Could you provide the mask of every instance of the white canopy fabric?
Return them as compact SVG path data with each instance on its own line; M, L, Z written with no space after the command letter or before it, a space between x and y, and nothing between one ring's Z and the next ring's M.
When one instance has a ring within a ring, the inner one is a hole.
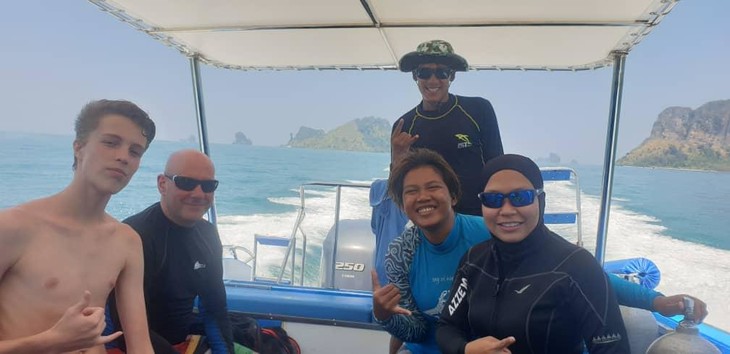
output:
M456 53L466 58L472 70L585 70L611 65L614 52L628 52L646 36L674 6L677 0L318 0L89 0L102 9L159 40L178 49L187 56L198 56L202 62L220 67L245 70L353 69L358 70L378 69L391 70L398 68L398 60L405 54L414 50L419 43L433 39L442 39L451 43Z

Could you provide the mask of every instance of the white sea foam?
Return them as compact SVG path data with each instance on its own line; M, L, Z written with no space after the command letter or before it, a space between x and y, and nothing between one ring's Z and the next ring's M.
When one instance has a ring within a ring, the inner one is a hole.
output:
M730 251L713 248L699 244L672 238L659 219L623 208L620 201L614 201L611 206L606 253L606 260L613 260L640 257L651 259L661 271L661 281L657 289L667 295L688 293L701 299L707 303L710 312L705 322L730 332L730 304L727 300L727 295L730 291ZM584 246L590 251L594 253L600 203L600 197L582 194L582 226ZM553 192L548 195L547 201L556 199L565 205L573 205L571 199L575 191L563 185L556 185ZM556 227L550 227L566 236L569 232L560 232Z
M668 295L688 293L706 301L710 313L705 322L726 330L730 330L730 303L726 301L726 294L730 293L730 252L672 238L661 224L661 220L626 209L621 205L621 201L613 201L611 208L606 259L611 260L638 257L644 257L653 261L662 272L660 285L656 289ZM290 236L297 216L297 211L278 214L261 214L219 217L219 229L224 244L235 244L253 249L254 234ZM307 192L306 215L301 227L308 236L308 250L318 249L333 223L335 192L330 188ZM581 194L582 232L584 245L589 251L594 252L600 200L596 196ZM343 188L340 219L370 218L368 190ZM548 211L563 212L575 210L575 191L569 183L555 181L546 187ZM283 249L267 249L259 261L259 266L271 267L280 263L284 254ZM576 236L575 226L551 226L552 229L568 239L575 240ZM269 199L274 203L299 206L298 191L290 197ZM306 284L317 285L318 279L307 279Z
M286 237L290 237L299 213L300 199L298 190L295 190L292 197L268 198L273 203L295 206L298 210L276 214L263 214L228 216L223 216L218 219L218 226L223 244L239 245L254 250L254 234ZM336 193L333 187L309 187L306 191L305 210L306 214L297 233L299 249L302 242L302 231L307 237L307 257L314 257L318 259L321 255L312 253L319 251L326 235L334 223L335 217L335 205ZM368 199L369 190L360 188L342 188L341 196L340 219L369 219L371 215L371 210ZM257 271L257 276L273 276L273 271L278 270L285 254L285 248L263 246L267 249L261 249L257 269L265 269L261 272ZM313 276L306 277L305 284L312 285L318 285L319 279L313 274L318 274L318 270L307 273ZM297 254L297 266L301 261L300 254Z

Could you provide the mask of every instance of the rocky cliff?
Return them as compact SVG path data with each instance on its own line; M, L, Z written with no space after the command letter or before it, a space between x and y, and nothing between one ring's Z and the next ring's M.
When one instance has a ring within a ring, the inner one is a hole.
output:
M625 156L618 160L620 165L651 167L663 167L730 171L730 100L723 100L709 102L694 110L686 107L670 107L661 112L654 124L650 136L639 146L631 151Z

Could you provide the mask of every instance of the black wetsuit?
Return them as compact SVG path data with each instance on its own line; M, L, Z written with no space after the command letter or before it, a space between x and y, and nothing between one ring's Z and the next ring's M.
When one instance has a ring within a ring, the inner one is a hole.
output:
M480 172L485 162L494 157L503 154L503 150L501 138L494 109L489 101L480 97L468 97L449 95L449 101L436 111L424 111L422 103L417 106L400 118L404 120L402 131L419 136L412 146L414 148L427 148L440 153L458 175L462 190L462 196L455 207L457 213L481 216L481 207L477 195L484 187L480 179ZM393 127L397 125L397 120Z
M231 328L228 320L225 289L222 279L222 247L216 227L205 220L198 221L193 227L187 228L176 225L165 216L158 202L139 213L128 218L124 222L134 228L141 237L143 244L145 268L144 289L149 328L172 344L183 342L189 334L199 332L196 328L202 320L202 330L215 354L222 353L233 353L233 345ZM197 296L200 300L198 305L200 316L193 312L194 300Z
M467 342L486 336L492 336L501 339L512 335L517 339L509 348L512 353L554 353L558 354L583 353L583 342L591 353L630 353L629 345L614 291L610 286L605 273L589 252L566 241L541 225L521 242L509 244L494 238L474 246L462 259L452 286L449 299L440 317L436 340L444 353L463 353Z

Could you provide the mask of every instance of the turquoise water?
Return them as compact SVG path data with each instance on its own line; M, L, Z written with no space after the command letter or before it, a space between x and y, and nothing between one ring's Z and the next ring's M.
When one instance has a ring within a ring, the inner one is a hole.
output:
M653 216L667 229L667 235L679 239L699 243L726 250L730 249L730 173L627 167L618 167L615 171L613 197L617 203L638 213ZM581 179L582 189L585 193L600 196L601 166L587 167L577 166L577 171Z
M216 197L218 215L247 215L265 213L281 213L295 210L296 206L271 202L270 198L291 197L301 183L316 181L344 182L351 181L368 181L374 178L386 178L389 156L385 154L213 144L211 149L221 184ZM730 238L727 233L730 228L730 173L705 172L625 167L618 167L615 174L614 202L635 212L656 218L673 238L704 244L716 248L730 250ZM0 133L0 170L7 184L0 199L0 208L4 208L35 198L57 192L69 182L72 176L71 136ZM195 144L178 142L156 141L145 155L139 170L127 188L111 200L108 211L117 218L124 218L158 199L154 178L163 167L168 153L183 148L197 148ZM579 173L582 192L595 196L600 196L601 166L573 166Z
M296 210L296 206L269 202L270 198L291 196L301 183L317 181L339 182L356 181L369 181L375 178L387 177L388 155L380 153L365 153L213 144L211 148L216 167L217 177L221 182L215 197L218 215L246 215L264 213L279 213ZM60 136L7 133L0 132L0 172L10 187L0 193L0 208L6 208L36 198L58 192L68 184L72 177L72 136ZM174 151L185 148L198 148L195 144L179 142L155 141L145 155L138 171L128 186L111 200L107 212L120 219L130 215L157 200L156 177L161 171L169 154Z
M722 173L618 167L616 171L606 259L614 259L640 256L652 259L663 272L659 290L667 294L690 293L706 301L711 312L707 322L730 331L730 306L725 296L730 290L730 238L727 233L730 228L730 174ZM302 183L316 181L339 182L364 182L387 177L388 154L314 150L213 144L211 150L221 184L216 195L219 228L223 244L236 244L252 248L254 233L289 236L297 214L299 199L298 188ZM60 191L72 178L72 137L13 133L0 133L0 173L5 183L0 193L0 209ZM139 170L127 188L111 199L107 209L115 217L124 219L159 199L155 178L161 171L170 152L184 148L197 148L191 143L156 141L145 155ZM303 228L309 236L308 263L316 267L323 238L332 223L334 192L326 189L308 193L307 216ZM579 173L582 193L583 232L586 248L593 249L598 214L601 174L601 166L573 166ZM370 218L366 189L343 199L342 218ZM548 201L574 201L572 194L558 189L548 191ZM304 275L306 281L316 283L318 276L316 269ZM269 259L270 264L279 264L280 256Z

